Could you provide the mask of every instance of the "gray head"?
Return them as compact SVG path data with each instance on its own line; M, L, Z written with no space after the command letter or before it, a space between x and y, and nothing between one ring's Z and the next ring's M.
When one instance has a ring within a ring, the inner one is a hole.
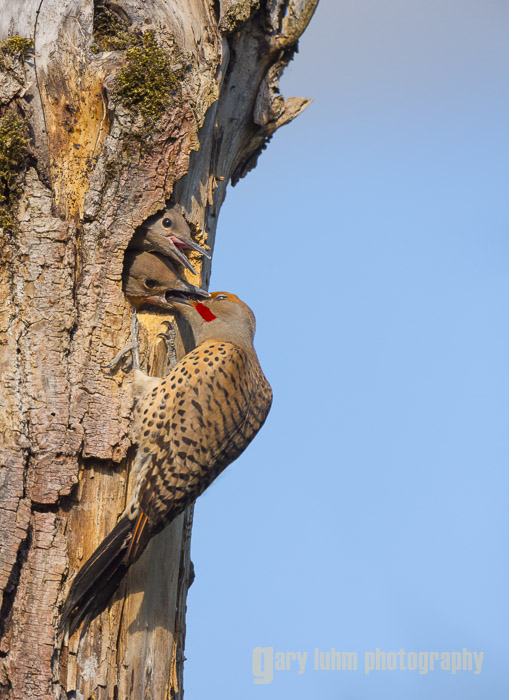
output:
M185 254L185 250L193 250L209 258L210 254L192 240L191 230L183 215L177 205L173 205L160 214L149 219L135 234L128 249L159 253L166 256L174 262L185 267L195 274L196 272Z
M255 316L249 307L235 295L227 292L213 292L208 299L197 301L186 300L181 298L171 298L170 301L191 326L196 344L196 346L208 340L217 340L231 342L247 351L253 351L253 341L255 333Z
M186 296L198 298L208 298L208 293L192 285L178 275L168 259L160 254L141 251L126 252L123 275L123 287L126 295L135 308L139 308L143 305L149 304L168 309L173 308L167 300L176 293L181 292Z

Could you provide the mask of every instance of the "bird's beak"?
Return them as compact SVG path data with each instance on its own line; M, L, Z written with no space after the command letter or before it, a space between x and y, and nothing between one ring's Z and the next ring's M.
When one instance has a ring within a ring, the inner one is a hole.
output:
M184 240L177 236L171 236L171 238L177 248L187 248L199 253L208 259L211 259L211 254L192 240Z
M202 289L188 285L192 289L186 290L168 290L164 296L166 302L170 305L184 305L191 306L200 299L205 299L210 298L210 294ZM198 297L198 299L193 299L193 297Z
M196 275L197 273L195 269L187 257L177 246L173 241L171 241L172 251L173 256L179 260L189 271Z

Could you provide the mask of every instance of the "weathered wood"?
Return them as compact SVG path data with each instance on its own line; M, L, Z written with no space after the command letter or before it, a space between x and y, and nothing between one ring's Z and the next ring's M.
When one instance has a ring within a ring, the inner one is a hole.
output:
M125 504L129 488L129 464L134 454L130 432L132 397L129 371L101 369L129 339L130 309L121 290L123 254L136 228L171 200L182 204L200 242L213 246L218 214L228 185L247 173L275 130L298 115L310 101L280 96L277 82L319 0L149 0L26 0L14 3L3 0L0 4L0 42L0 71L0 162L0 339L0 525L2 536L0 555L0 699L71 698L119 699L172 698L181 692L186 593L191 575L189 548L192 513L186 513L154 539L130 573L109 609L93 623L80 645L76 634L60 651L55 636L59 610L73 574L113 526ZM161 329L162 314L140 313L142 352L147 370L160 377L185 350L186 339L177 335L174 352L169 354L157 334ZM207 263L191 282L208 284L211 263ZM33 48L13 41L15 36L33 40Z

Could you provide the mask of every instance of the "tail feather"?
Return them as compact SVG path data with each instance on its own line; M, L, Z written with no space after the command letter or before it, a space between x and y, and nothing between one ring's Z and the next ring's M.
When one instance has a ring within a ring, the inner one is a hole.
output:
M148 531L146 517L142 513L137 520L130 520L126 515L120 520L110 534L106 537L80 570L73 581L61 613L60 630L61 634L68 628L70 637L85 620L82 636L91 621L105 609L126 573L129 567L140 555L150 538Z

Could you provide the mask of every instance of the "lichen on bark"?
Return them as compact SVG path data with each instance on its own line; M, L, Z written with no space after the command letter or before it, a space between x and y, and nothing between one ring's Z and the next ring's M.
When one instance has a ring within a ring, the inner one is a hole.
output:
M131 30L127 19L117 11L102 3L96 3L94 16L93 29L93 34L94 42L91 47L92 53L98 53L104 51L124 50L139 42L140 32L135 32Z
M26 89L26 77L25 62L32 52L34 40L17 35L0 42L0 105L7 105L15 96L23 96Z
M152 31L147 31L142 34L138 43L126 51L126 64L116 76L113 96L118 99L130 110L143 118L145 135L150 132L169 106L171 101L181 102L181 85L187 69L183 55L171 38L167 38L165 48Z
M26 135L26 121L13 110L9 108L0 119L0 227L6 232L11 232L16 229L17 222L14 211L22 192L26 157L29 140Z
M22 60L33 48L34 42L32 38L27 38L19 36L14 36L4 41L0 42L0 70L9 69L9 60Z

